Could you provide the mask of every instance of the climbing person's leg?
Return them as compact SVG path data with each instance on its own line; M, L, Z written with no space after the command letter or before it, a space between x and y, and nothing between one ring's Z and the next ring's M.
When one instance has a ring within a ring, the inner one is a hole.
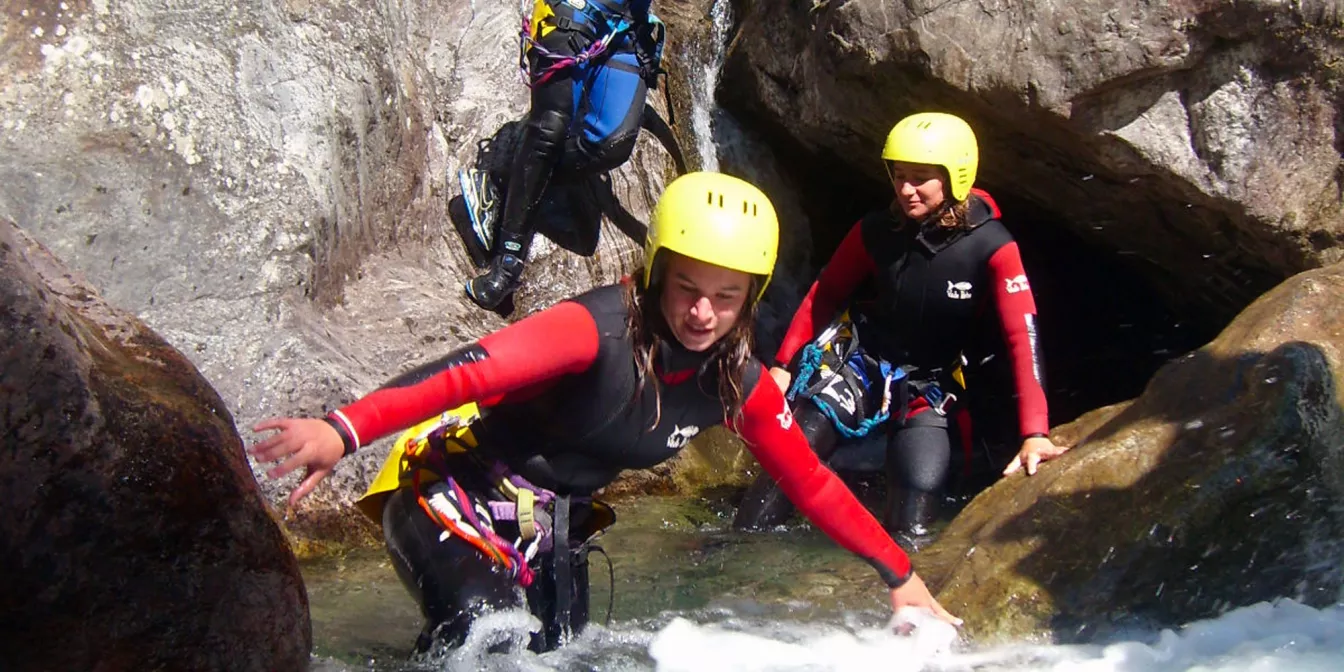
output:
M531 214L541 198L564 151L573 113L575 67L557 71L545 82L532 88L530 113L521 133L510 169L501 222L494 243L494 256L487 272L467 282L467 293L477 304L493 310L518 288L535 229ZM541 39L540 44L552 53L571 55L581 49L583 40L557 28ZM529 55L529 62L534 72L549 62L534 50Z
M514 588L515 582L472 545L454 536L445 535L444 530L423 511L412 488L402 487L389 498L383 510L383 529L389 557L403 585L419 604L427 622L415 648L420 652L428 650L436 640L445 642L449 647L459 645L464 641L471 623L481 614L491 610L521 606ZM432 497L436 487L443 488L442 482L429 486L427 494Z

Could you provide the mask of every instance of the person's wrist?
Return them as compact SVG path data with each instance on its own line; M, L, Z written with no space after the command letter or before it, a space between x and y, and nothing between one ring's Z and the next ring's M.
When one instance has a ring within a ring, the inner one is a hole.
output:
M357 451L359 447L359 443L352 430L347 426L343 418L328 416L321 419L334 429L341 440L343 449L341 457L345 457Z

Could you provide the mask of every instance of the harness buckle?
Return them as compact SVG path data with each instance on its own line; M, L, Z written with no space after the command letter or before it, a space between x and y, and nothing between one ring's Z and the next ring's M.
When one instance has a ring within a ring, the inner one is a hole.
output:
M516 501L517 511L517 522L522 540L529 541L536 537L536 532L534 520L535 494L528 488L518 488Z
M947 414L947 407L957 400L957 394L949 392L945 393L939 388L935 386L925 393L925 398L937 414L945 417ZM930 393L937 391L936 400L930 398Z

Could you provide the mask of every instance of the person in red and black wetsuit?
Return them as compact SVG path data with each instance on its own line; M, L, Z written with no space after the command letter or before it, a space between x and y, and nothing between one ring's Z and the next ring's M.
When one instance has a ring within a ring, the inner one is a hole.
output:
M308 474L290 497L296 503L330 472L340 458L377 439L475 399L486 407L484 417L471 426L477 445L469 454L487 457L561 500L588 496L613 480L622 469L650 467L673 457L700 430L724 422L741 435L757 459L799 509L835 541L871 564L890 588L893 607L924 606L948 622L960 624L934 600L905 555L837 477L816 459L764 365L750 354L755 312L776 260L779 223L765 194L742 180L715 173L692 173L671 182L656 206L645 247L648 264L639 281L598 288L548 308L486 337L427 369L418 370L321 419L275 419L258 423L256 431L281 430L249 450L259 461L285 461L269 472L274 479L302 467ZM435 526L417 505L412 492L391 496L381 514L390 553L405 583L423 605L429 634L444 625L458 640L480 607L513 606L512 581L472 546ZM546 641L533 647L552 648L583 626L587 616L586 564L580 562L572 583L556 576L569 568L561 559L537 560L541 591L528 590L529 605L547 626ZM459 460L458 482L481 484L468 490L467 509L484 512L492 493L470 462ZM558 585L570 587L573 606L557 612Z
M918 539L927 534L947 476L951 453L947 414L963 390L953 374L980 331L997 323L1012 363L1022 446L1003 474L1011 474L1023 466L1034 475L1038 463L1066 451L1050 441L1034 301L1016 243L1001 222L998 207L986 192L972 188L979 158L975 136L966 121L945 113L919 113L901 120L890 132L882 155L896 194L891 206L867 215L853 226L800 305L777 353L772 375L788 390L791 375L786 368L796 353L826 328L863 280L874 278L877 296L856 321L859 342L867 354L907 370L906 408L894 410L887 454L889 499L884 523L890 531Z

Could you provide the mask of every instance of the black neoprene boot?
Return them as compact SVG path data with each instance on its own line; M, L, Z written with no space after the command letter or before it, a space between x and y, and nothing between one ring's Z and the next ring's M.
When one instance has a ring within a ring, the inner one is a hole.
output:
M931 542L934 537L929 528L938 514L940 499L939 493L921 491L897 487L893 488L889 485L889 494L883 524L890 535L903 546L908 546L913 551Z
M497 254L492 260L489 269L483 274L467 282L466 290L470 298L480 306L492 311L519 287L525 263L518 257L508 253Z

